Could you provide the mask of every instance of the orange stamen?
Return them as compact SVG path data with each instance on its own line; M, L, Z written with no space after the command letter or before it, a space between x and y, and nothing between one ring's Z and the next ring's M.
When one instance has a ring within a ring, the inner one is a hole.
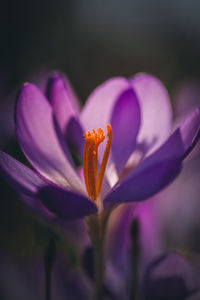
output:
M97 194L98 196L101 190L103 179L105 173L106 167L108 160L112 143L112 136L113 138L112 132L112 128L110 124L108 124L107 127L107 134L108 140L106 146L101 164L100 169L98 176L97 183Z
M111 125L107 125L107 135L108 139L100 167L100 170L97 179L97 174L98 152L98 148L100 144L104 141L105 137L103 130L99 127L95 132L94 128L91 132L89 131L84 134L85 139L85 143L83 157L83 167L86 189L91 200L95 201L100 193L105 172L110 152L112 141L112 129Z

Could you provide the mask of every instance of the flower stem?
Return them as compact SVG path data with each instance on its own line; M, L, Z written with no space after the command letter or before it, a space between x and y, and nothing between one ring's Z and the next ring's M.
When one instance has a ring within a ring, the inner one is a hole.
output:
M94 299L97 300L102 300L103 298L103 287L104 267L104 258L103 251L104 231L105 227L104 229L100 215L96 216L92 215L88 217L85 220L87 224L88 230L90 236L94 251L94 256L95 276L95 286Z
M131 249L131 273L130 292L130 299L132 300L136 300L138 296L138 264L140 247L139 246L139 223L137 219L134 219L132 222L131 227L131 231L130 233L132 242Z
M110 215L115 206L111 205L110 207L103 211L103 213L99 213L96 215L91 215L85 218L85 221L91 241L93 246L94 252L95 277L95 293L94 299L97 300L102 300L104 296L104 271L105 267L104 262L104 241L107 224Z
M94 248L94 252L95 268L95 281L96 279L95 288L95 298L96 300L100 300L103 299L103 283L104 267L103 248L103 238L99 235L98 241L97 242Z
M51 238L46 249L45 255L44 255L45 273L45 300L51 300L51 279L52 269L56 254L56 244L54 240L52 239Z

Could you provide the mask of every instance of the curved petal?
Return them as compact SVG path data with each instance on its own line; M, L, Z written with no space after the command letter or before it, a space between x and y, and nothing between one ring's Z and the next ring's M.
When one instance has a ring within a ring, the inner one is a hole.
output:
M119 97L113 109L111 119L111 123L113 131L113 138L111 151L115 166L119 175L123 168L129 157L135 149L137 135L139 131L140 125L140 109L137 98L132 88L122 93Z
M77 107L77 101L72 90L72 88L68 80L57 73L52 76L49 80L47 86L47 96L51 103L55 117L58 123L63 134L66 138L69 146L72 147L72 150L79 154L82 158L84 141L83 136L83 130L80 124L78 114L79 116L79 111Z
M18 192L21 194L21 198L25 204L27 206L33 211L42 216L42 217L55 218L55 216L46 209L43 205L39 199L37 199L38 191L43 187L48 184L38 176L37 173L32 170L15 159L2 151L0 151L0 176Z
M189 116L174 132L168 139L153 155L157 161L164 158L168 159L175 156L176 157L182 160L190 153L196 144L200 137L200 107L197 107Z
M67 125L70 119L75 117L78 115L78 111L76 107L74 98L71 93L71 89L70 85L68 81L64 80L64 78L58 74L54 74L49 80L47 86L47 96L53 108L54 113L57 121L63 133L66 134L66 131Z
M125 90L130 88L130 82L124 78L120 77L115 77L117 78L112 78L108 80L96 88L89 97L81 112L80 119L85 130L85 131L93 129L96 129L100 127L106 132L106 126L110 121L112 110L120 94Z
M124 181L106 197L105 203L121 202L138 201L146 199L162 189L167 185L178 175L181 166L181 162L191 151L200 137L200 108L197 108L186 120L168 139L158 150L148 157L139 165L137 169L131 172Z
M142 284L142 290L143 295L142 299L162 299L164 293L166 295L166 299L190 299L189 296L196 294L199 290L199 286L197 278L197 273L186 259L178 254L171 252L172 253L167 253L160 256L156 259L151 262L148 266Z
M78 219L90 214L95 213L97 212L97 208L95 204L83 195L72 192L74 191L65 190L60 188L56 188L52 186L41 188L38 195L39 198L46 207L52 212L56 215L63 219L71 220L76 219Z
M160 230L159 223L156 217L155 210L156 203L153 198L143 202L138 203L134 203L123 205L118 206L110 215L109 220L107 231L107 240L106 240L109 258L112 262L118 272L126 272L128 265L130 257L129 256L129 250L131 246L131 239L130 230L132 222L137 220L139 228L139 242L141 247L140 254L140 272L142 272L147 263L156 255L160 254L161 250Z
M1 151L0 152L0 173L3 178L15 189L25 195L30 197L23 199L29 207L34 208L34 210L40 213L46 214L48 217L49 212L45 213L45 209L39 207L40 203L35 203L35 205L31 199L31 198L35 198L37 202L39 198L46 208L57 216L68 220L80 218L84 216L97 211L96 205L87 198L80 194L75 193L71 191L62 189L53 185L49 184L43 180L33 171L9 155Z
M9 155L5 153L2 151L0 151L0 173L3 178L15 189L19 192L21 192L29 196L34 197L36 196L40 188L45 185L45 182L33 171Z
M105 205L115 203L131 202L136 201L141 201L146 199L152 196L159 191L165 187L179 174L181 167L181 161L176 158L171 159L156 161L152 160L148 160L139 167L125 180L118 186L109 194L107 196L104 201Z
M176 120L180 125L180 121L184 120L200 103L200 89L199 84L197 81L193 80L189 80L184 82L181 84L176 92L174 100L174 105Z
M66 135L67 142L69 146L75 153L79 155L82 160L84 145L84 139L83 135L84 133L79 121L78 120L77 118L72 117L69 121L67 126L67 130Z
M182 159L184 159L192 150L196 144L200 137L200 107L199 107L193 111L190 115L183 123L179 128L182 140L182 142L184 146L184 150L182 154Z
M164 142L169 135L171 131L172 125L172 110L169 97L166 89L160 81L155 77L151 75L147 74L139 74L134 77L130 79L130 81L135 91L138 98L141 110L141 126L140 131L138 137L138 144L143 144L144 143L147 149L148 154L152 153L156 149Z
M65 143L57 126L53 116L53 112L51 106L47 100L36 86L27 83L22 88L18 96L18 100L16 108L16 132L20 145L29 161L31 162L35 169L47 179L61 186L71 186L76 189L83 190L83 186L79 177L69 160L69 155L65 146Z

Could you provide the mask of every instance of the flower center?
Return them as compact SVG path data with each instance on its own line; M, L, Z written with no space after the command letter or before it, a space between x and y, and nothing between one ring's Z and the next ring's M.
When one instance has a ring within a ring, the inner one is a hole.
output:
M108 138L103 157L100 167L98 177L97 176L98 151L99 145L104 141L105 137L104 131L100 127L96 130L88 131L84 133L85 141L83 157L83 167L85 183L89 198L94 201L96 200L100 193L102 185L104 175L110 152L112 141L112 128L109 123L107 126L107 136Z

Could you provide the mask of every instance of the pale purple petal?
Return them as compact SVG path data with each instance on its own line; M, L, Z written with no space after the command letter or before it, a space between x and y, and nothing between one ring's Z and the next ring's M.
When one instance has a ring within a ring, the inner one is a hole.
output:
M60 127L63 134L66 138L68 144L72 149L74 151L82 157L83 151L83 147L84 143L83 134L84 133L79 121L79 110L77 107L77 100L72 89L71 85L68 80L64 77L57 73L49 79L47 86L47 96L51 103L55 117Z
M121 77L115 77L117 78L112 78L108 80L96 88L89 97L86 103L81 112L80 119L82 125L85 130L90 130L100 128L102 128L106 134L106 124L110 124L111 120L112 114L114 107L122 93L131 88L130 82L126 79ZM103 155L106 141L99 146L98 152L99 162L101 162ZM115 174L116 172L111 154L108 162L108 166L110 166L109 170L114 168ZM105 177L108 176L108 168L107 168ZM115 134L113 131L113 137Z
M28 197L23 198L25 203L30 207L40 213L45 214L45 210L38 201L39 198L46 208L53 213L59 217L69 220L80 218L84 216L97 211L96 205L86 197L78 193L72 192L74 191L65 190L50 184L41 179L35 172L24 165L4 152L0 151L0 175L15 189ZM36 198L36 203L34 204L31 198ZM49 216L49 212L46 212L46 215Z
M66 132L67 125L70 119L75 117L79 114L75 105L73 96L71 94L71 89L69 83L63 80L65 79L58 74L56 74L50 78L48 84L47 91L47 95L53 108L54 113L57 121L64 135Z
M107 243L108 251L109 258L117 269L119 271L126 272L128 268L128 264L130 261L131 238L130 231L130 227L133 221L136 217L139 225L139 242L141 247L140 252L140 273L144 268L157 254L158 256L161 252L161 248L160 229L158 220L156 219L155 208L155 199L150 199L150 200L138 203L133 203L120 206L113 211L110 217L108 225L107 236Z
M153 151L159 147L166 139L169 135L171 131L172 125L172 110L170 102L169 96L166 89L160 81L155 77L151 75L147 74L139 74L130 79L130 80L138 98L141 110L141 126L140 131L138 137L138 144L145 144L147 149L149 153Z
M129 157L135 149L137 135L139 131L140 125L140 109L137 98L133 90L134 89L128 89L120 95L113 109L111 119L111 123L113 131L113 138L111 150L113 159L117 170L120 175L123 168Z
M44 216L42 217L55 218L53 214L49 212L37 198L39 190L48 184L32 170L15 159L2 151L0 151L0 176L7 182L17 191L21 194L21 197L26 206L27 206L33 210L38 214Z
M0 152L0 173L3 178L16 190L25 194L32 197L36 196L38 192L41 187L46 185L46 183L33 171L9 155L1 151Z
M83 189L81 181L78 175L68 159L69 157L64 141L57 127L53 116L53 112L50 104L37 87L31 84L25 84L20 91L16 108L16 132L20 145L28 159L29 159L35 169L47 179L61 186L71 186L77 189Z
M89 97L81 112L80 118L85 131L87 130L96 129L100 127L106 132L106 126L110 121L112 110L119 96L126 90L130 88L130 82L124 78L120 77L116 77L108 80L96 88Z

